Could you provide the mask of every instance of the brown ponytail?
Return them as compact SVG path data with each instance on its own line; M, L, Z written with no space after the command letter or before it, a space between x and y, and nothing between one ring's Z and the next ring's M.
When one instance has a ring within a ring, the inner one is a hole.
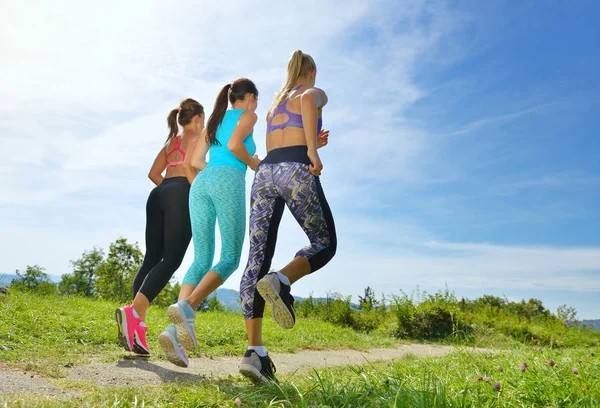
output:
M215 145L221 145L216 138L216 132L219 126L222 121L227 110L228 104L228 93L231 88L231 84L228 84L223 87L219 93L215 102L213 110L209 118L207 125L207 130L206 139L209 146Z
M169 129L169 133L165 145L168 145L173 138L177 135L179 131L178 124L182 126L189 124L195 115L204 116L204 109L202 105L192 98L188 98L183 100L177 108L171 110L167 118L167 122Z
M255 85L251 80L244 78L240 78L231 83L224 86L218 94L214 107L206 127L206 140L209 146L220 144L216 137L217 130L224 117L228 107L228 100L232 104L239 100L244 100L246 94L252 94L256 97L258 97L258 91Z

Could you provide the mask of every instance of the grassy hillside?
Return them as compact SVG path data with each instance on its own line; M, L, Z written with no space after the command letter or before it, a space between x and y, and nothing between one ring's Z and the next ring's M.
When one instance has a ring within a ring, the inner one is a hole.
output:
M116 325L114 321L114 311L118 304L109 301L53 296L40 297L33 294L14 291L8 296L0 296L0 360L13 366L20 366L51 376L62 376L64 364L82 364L93 358L105 361L115 361L123 357L124 352L116 340ZM303 349L366 349L374 347L391 347L399 342L383 333L369 335L321 321L309 319L299 321L294 331L283 331L268 318L264 322L265 337L269 339L273 351L291 352ZM198 313L196 327L200 347L191 356L243 355L246 345L246 336L242 314L230 312ZM164 308L151 307L147 316L149 345L156 354L154 358L164 359L156 338L169 322Z
M204 406L225 407L246 406L311 407L315 406L392 407L600 407L600 336L588 330L560 328L551 317L547 328L542 321L500 319L490 310L488 318L497 321L498 328L513 320L517 334L511 336L485 325L485 319L472 310L469 319L478 330L470 334L460 331L436 340L457 344L457 351L445 357L420 358L408 357L394 362L308 371L279 376L280 384L256 388L238 376L187 383L166 383L159 386L137 386L131 383L120 387L100 387L90 382L65 380L65 365L77 365L92 361L119 361L128 354L117 346L113 313L118 304L109 301L53 296L42 296L14 291L8 296L0 295L0 361L37 375L52 378L53 384L69 392L70 396L47 397L33 394L13 394L0 397L9 406L91 406L107 407L174 406L189 407ZM399 333L412 334L403 338L421 341L413 335L431 329L431 316L443 316L442 299L437 304L422 303L409 312L410 320L398 320L398 310L391 308L371 333L362 332L338 319L365 319L347 313L343 301L332 304L330 311L298 310L309 317L300 317L296 328L290 331L280 330L269 318L265 319L265 334L272 352L295 351L303 349L361 349L396 346L402 337ZM246 347L242 314L231 312L198 314L197 325L199 348L192 356L241 355ZM152 359L163 359L155 338L167 323L165 308L151 307L148 317L150 346L155 353ZM504 349L494 353L480 353L460 344L499 344ZM557 337L546 346L539 347L534 343L545 336ZM534 336L529 340L517 341L523 333ZM377 311L363 312L362 316L370 316Z

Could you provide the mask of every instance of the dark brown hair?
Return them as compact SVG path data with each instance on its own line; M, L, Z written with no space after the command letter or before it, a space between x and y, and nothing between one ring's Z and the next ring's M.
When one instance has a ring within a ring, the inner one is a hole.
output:
M187 98L180 103L179 107L172 110L167 117L167 121L169 129L169 134L165 144L166 146L178 133L178 123L182 126L189 124L195 115L204 116L204 108L200 103L193 99Z
M250 93L257 97L258 97L258 91L255 85L251 80L244 78L240 78L231 83L224 86L217 97L213 110L208 120L206 128L206 140L209 146L220 144L216 138L216 132L223 119L228 107L228 100L232 104L239 100L243 100L246 94Z

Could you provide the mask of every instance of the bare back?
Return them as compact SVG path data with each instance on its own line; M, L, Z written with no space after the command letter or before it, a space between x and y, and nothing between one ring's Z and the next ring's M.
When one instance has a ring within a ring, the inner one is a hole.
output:
M166 171L165 178L176 177L185 177L186 175L183 168L183 164L192 136L184 133L173 138L163 150L166 161Z
M296 88L290 92L288 97L281 105L277 107L273 113L273 117L267 115L267 151L279 148L292 146L307 145L306 137L304 129L302 125L301 104L301 98L304 92ZM318 117L321 118L321 109L318 109Z

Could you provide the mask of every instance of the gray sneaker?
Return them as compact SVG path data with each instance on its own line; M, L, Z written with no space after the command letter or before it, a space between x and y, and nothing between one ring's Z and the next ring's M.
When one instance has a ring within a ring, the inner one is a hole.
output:
M189 360L182 345L178 340L176 328L174 324L170 324L163 333L159 334L159 343L163 349L168 360L175 365L182 367L189 367Z
M282 283L279 278L276 272L270 272L257 283L257 289L260 294L271 306L273 320L281 327L285 329L292 329L295 323L294 304L294 299L290 292L290 286Z
M247 350L243 358L239 368L239 372L246 377L256 385L264 384L268 384L272 381L277 381L274 374L276 370L275 366L269 356L261 357L257 354L255 350Z
M178 339L187 351L194 351L197 346L197 341L195 329L195 319L196 313L184 298L178 302L169 306L167 310L170 321L176 326Z

